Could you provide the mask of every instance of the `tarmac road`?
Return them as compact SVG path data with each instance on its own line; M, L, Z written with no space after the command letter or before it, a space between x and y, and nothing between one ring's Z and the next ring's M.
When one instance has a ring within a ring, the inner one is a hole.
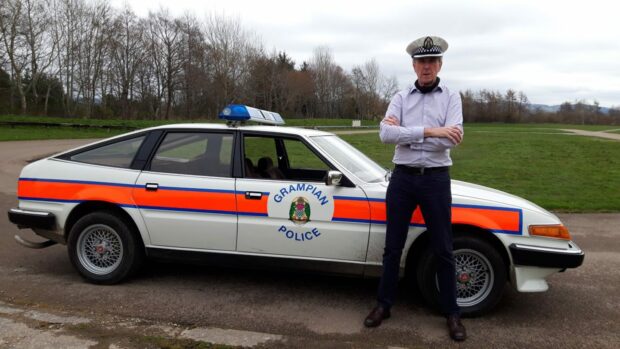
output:
M507 287L503 299L494 311L484 317L464 320L469 336L465 343L458 345L448 339L443 318L402 293L390 319L377 329L365 329L361 321L374 304L377 281L293 272L228 268L221 265L201 266L170 263L152 262L136 277L120 285L98 286L85 283L71 267L65 246L57 245L41 250L26 249L14 242L13 235L18 233L35 240L30 231L19 231L5 218L0 220L0 347L63 347L131 348L164 346L161 342L153 342L152 338L190 339L244 346L316 348L459 347L534 348L617 348L620 344L620 214L558 214L572 232L573 240L587 253L583 266L549 277L550 290L544 293L524 294ZM15 184L19 169L30 159L84 143L80 141L0 142L0 208L3 212L16 205ZM147 342L135 340L138 335L149 338ZM68 337L70 342L57 342Z

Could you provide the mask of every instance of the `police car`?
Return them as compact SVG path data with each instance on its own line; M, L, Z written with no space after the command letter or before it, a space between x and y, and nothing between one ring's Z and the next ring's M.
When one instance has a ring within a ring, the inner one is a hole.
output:
M125 134L61 153L27 165L22 171L18 183L18 207L8 211L10 220L21 228L29 228L48 241L33 242L16 235L16 240L27 247L42 248L56 243L67 244L71 262L82 277L96 284L113 284L122 281L138 270L145 257L194 253L235 255L330 272L380 276L386 226L385 194L390 174L362 153L332 133L309 129L280 127L284 122L279 114L240 105L230 105L220 115L228 124L180 124L155 127ZM465 315L479 315L493 308L499 300L507 281L520 292L540 292L548 289L545 278L551 274L581 265L585 254L571 239L567 229L555 215L524 199L486 187L454 180L452 184L453 201L452 212L457 280L458 303ZM401 264L404 276L430 304L437 304L438 293L434 258L428 246L430 236L418 209L413 215ZM272 125L246 125L247 120Z

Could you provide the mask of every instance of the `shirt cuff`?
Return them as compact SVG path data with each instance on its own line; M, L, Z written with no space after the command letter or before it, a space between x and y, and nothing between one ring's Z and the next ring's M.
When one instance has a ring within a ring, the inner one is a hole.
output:
M423 143L424 141L424 127L420 126L416 126L418 127L413 127L409 128L410 131L411 143Z

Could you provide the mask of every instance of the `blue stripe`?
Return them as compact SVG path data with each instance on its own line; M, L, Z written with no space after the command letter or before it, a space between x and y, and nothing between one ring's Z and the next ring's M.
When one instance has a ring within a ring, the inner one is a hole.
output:
M138 208L143 209L159 210L168 211L194 212L203 213L225 214L230 215L234 215L238 214L234 211L209 210L200 209L182 208L158 207L160 206L138 206Z
M367 201L368 199L364 197L358 197L340 196L333 196L333 199L336 200L344 200L361 201Z
M64 180L56 179L34 178L19 178L20 181L44 182L62 183L83 184L101 185L106 186L129 187L133 188L136 187L143 187L143 186L131 184L116 183L108 182L89 181L75 180Z
M522 212L522 210L521 209L511 208L502 207L490 206L474 205L460 204L452 204L452 207L466 208L483 209L487 209L505 211L518 212Z
M334 196L333 198L336 200L343 200L362 201L381 202L385 202L385 199L373 198L360 197L344 196Z
M332 221L344 222L363 223L369 223L370 221L371 220L365 219L361 219L343 218L332 218Z
M108 182L73 180L52 179L38 178L18 178L22 181L41 182L62 183L83 184L100 185L107 186L124 187L135 188L144 188L146 184L128 184ZM157 189L162 190L173 190L182 191L203 192L220 193L241 194L245 194L246 191L227 190L217 189L201 188L181 187L165 186L161 186ZM270 192L262 192L263 195L269 196Z
M172 190L181 191L202 192L223 193L229 193L234 194L238 193L234 190L227 190L200 188L175 187L161 186L157 189L162 190ZM140 186L138 187L142 187L144 186Z
M368 201L373 202L385 202L385 199L377 198L368 198Z
M268 214L264 213L245 212L238 212L237 214L241 216L255 216L268 217Z
M18 197L18 200L37 201L57 202L70 203L80 203L84 201L82 200L70 200L56 199L44 198L24 197Z
M521 229L518 230L520 231L502 230L493 230L491 231L492 233L501 234L520 235L522 235Z
M519 231L505 230L491 230L492 233L500 234L521 235L522 235L521 229L517 230ZM371 220L370 223L373 224L378 224L383 225L387 224L387 221L379 220ZM409 226L412 227L420 227L424 228L427 226L423 224L414 223L410 223Z

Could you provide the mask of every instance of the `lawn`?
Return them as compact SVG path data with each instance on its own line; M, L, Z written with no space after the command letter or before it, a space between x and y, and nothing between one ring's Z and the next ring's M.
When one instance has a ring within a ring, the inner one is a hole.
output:
M566 136L562 129L608 130L616 127L609 126L535 124L467 124L465 128L465 141L452 151L454 163L452 171L453 178L499 189L523 197L551 210L573 212L620 212L620 142L595 138ZM21 127L0 126L0 140L56 139L69 138L101 138L123 133L128 130L63 127ZM390 168L394 146L380 143L377 133L340 136L384 166ZM351 121L346 119L335 120L317 119L308 120L288 119L287 125L304 126L326 125L335 126L349 126ZM106 125L124 125L130 127L144 127L162 123L157 121L143 121L127 124L122 121L106 120ZM8 116L0 117L0 121L7 121ZM102 120L86 120L95 124ZM50 119L42 119L48 122L58 122ZM374 125L371 121L365 125Z
M497 132L483 132L489 129L487 125L466 125L464 142L452 151L454 163L452 174L453 179L476 183L505 191L525 198L551 210L573 212L620 212L620 142L596 138L567 136L560 133L515 132L513 125L495 126ZM383 166L390 167L394 146L381 144L376 133L362 135L342 135L341 137L361 150Z

